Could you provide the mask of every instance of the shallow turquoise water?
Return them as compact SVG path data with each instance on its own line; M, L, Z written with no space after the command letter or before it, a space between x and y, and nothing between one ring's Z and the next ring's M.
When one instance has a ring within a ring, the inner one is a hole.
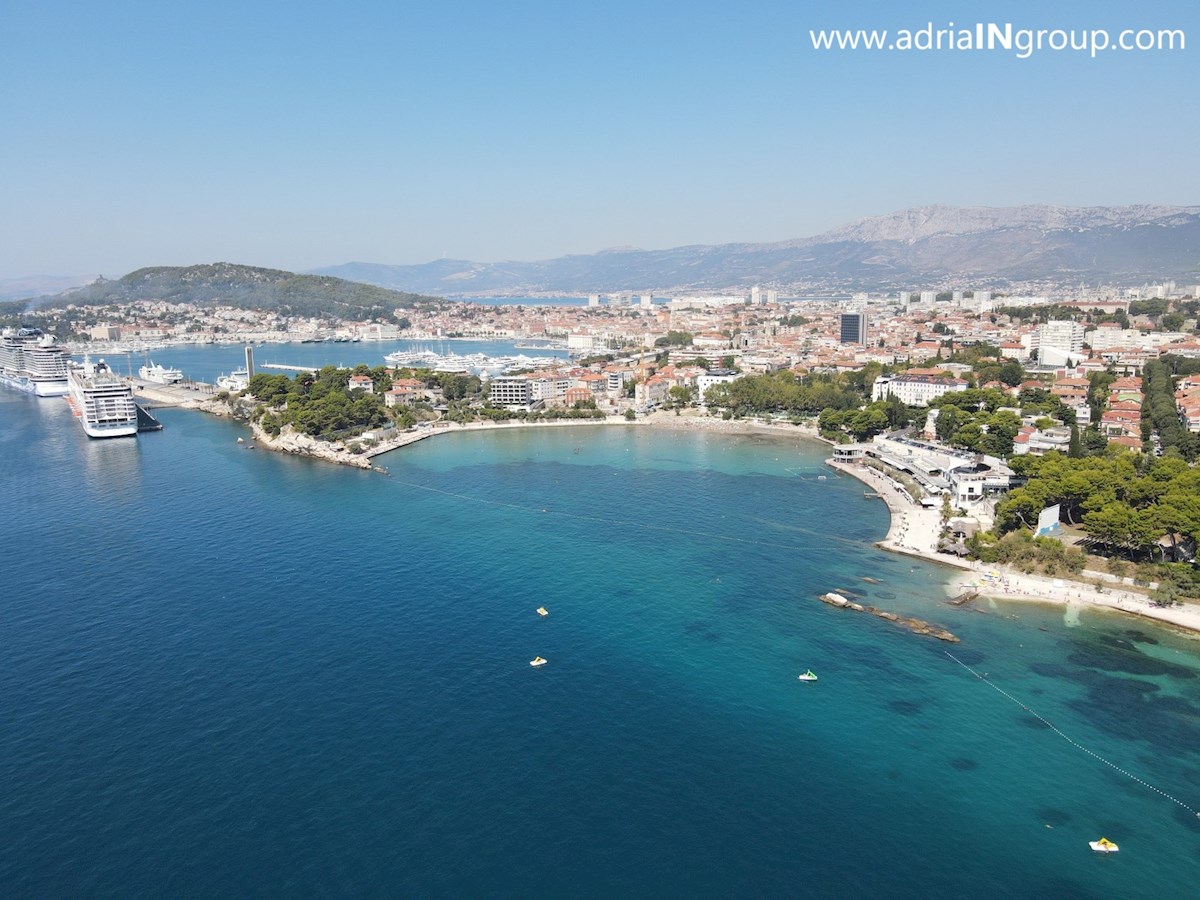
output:
M238 446L239 426L185 411L161 411L166 430L130 441L88 442L62 403L0 392L0 468L10 532L0 613L6 660L0 671L0 824L9 841L0 870L4 894L470 896L921 896L1187 896L1200 874L1200 819L1075 748L949 660L943 644L815 602L816 593L842 587L879 606L941 622L964 639L951 650L1078 741L1192 806L1200 805L1200 662L1192 642L1113 616L1086 614L1069 629L1060 610L1023 605L973 612L944 606L943 571L873 549L888 516L854 481L823 475L822 448L793 441L618 428L531 430L440 437L382 457L390 476L311 463ZM1105 833L1123 846L1116 857L1096 857L1085 844ZM810 666L822 677L815 685L795 681Z

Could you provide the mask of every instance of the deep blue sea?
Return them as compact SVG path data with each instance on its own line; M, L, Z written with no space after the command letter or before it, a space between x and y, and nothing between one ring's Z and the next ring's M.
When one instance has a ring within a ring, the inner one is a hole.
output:
M1200 661L1198 643L1113 615L1022 605L957 610L944 604L944 571L876 550L888 513L855 482L823 472L824 447L797 441L611 427L444 435L379 458L389 475L304 461L237 444L241 426L191 411L160 409L164 431L110 442L87 440L63 403L0 389L0 487L7 526L0 597L0 895L8 897L519 897L1186 897L1200 884L1200 822L1191 811L1096 760L949 659L949 650L1081 744L1192 807L1200 807ZM946 625L963 639L953 647L814 600L830 588ZM1105 834L1122 852L1099 857L1086 844ZM811 666L820 682L796 681Z

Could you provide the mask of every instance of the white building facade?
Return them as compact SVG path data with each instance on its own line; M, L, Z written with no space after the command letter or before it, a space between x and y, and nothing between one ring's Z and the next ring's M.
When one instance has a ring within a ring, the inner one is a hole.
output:
M896 376L879 376L875 381L872 388L872 402L894 396L908 406L927 407L930 401L951 392L967 390L968 382L956 378L927 375L898 375Z

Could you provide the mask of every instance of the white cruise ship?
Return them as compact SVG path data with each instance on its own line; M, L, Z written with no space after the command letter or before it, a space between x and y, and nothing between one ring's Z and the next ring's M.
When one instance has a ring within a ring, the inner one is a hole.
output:
M69 357L68 351L56 341L55 337L34 328L7 329L0 333L0 382L37 395L46 397L66 395L69 389L67 377Z
M139 378L144 381L165 385L175 384L184 380L184 375L182 371L176 368L165 368L160 364L156 364L151 361L139 368Z
M81 365L74 366L68 371L69 392L67 399L87 435L94 438L133 436L138 432L138 415L130 384L114 372L102 361L92 363L86 359Z

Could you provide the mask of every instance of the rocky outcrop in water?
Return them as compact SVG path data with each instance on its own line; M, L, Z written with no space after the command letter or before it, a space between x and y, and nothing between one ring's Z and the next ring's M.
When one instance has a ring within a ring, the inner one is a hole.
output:
M959 638L945 629L916 618L903 616L871 606L865 606L850 600L838 592L829 592L818 597L821 601L831 606L858 612L866 612L878 618L886 620L915 634L929 636L946 642L955 643L961 642Z
M368 457L350 452L339 442L321 441L296 431L291 425L285 426L278 436L272 436L252 421L251 426L257 442L265 448L289 454L308 457L350 466L367 469L372 468L372 463Z

